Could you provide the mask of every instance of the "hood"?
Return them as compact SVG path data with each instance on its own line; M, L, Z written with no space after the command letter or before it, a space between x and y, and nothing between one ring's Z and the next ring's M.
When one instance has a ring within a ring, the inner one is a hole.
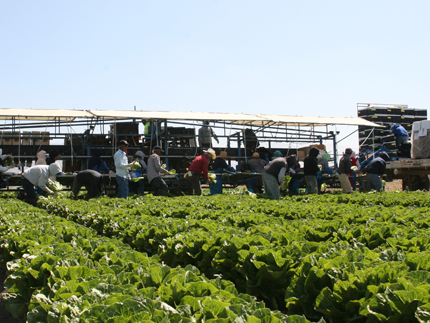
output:
M46 159L46 151L42 150L40 150L36 155L37 159Z
M310 150L309 155L315 157L316 159L319 154L319 149L315 147L312 147Z
M389 156L386 152L382 152L379 154L379 158L380 157L386 161L389 161L390 157Z
M142 159L146 156L145 155L142 151L137 151L135 154L135 156L140 157L138 158Z
M57 175L57 174L62 172L60 165L56 163L53 163L49 165L49 170L50 176L54 176Z
M294 167L297 163L297 159L296 155L291 155L287 157L287 161L288 165L289 168Z

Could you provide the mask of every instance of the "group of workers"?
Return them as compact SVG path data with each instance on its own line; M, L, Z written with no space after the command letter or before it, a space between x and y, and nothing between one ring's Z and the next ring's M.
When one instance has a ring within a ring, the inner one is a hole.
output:
M78 172L74 178L72 186L73 197L77 197L83 185L87 191L87 198L93 198L101 193L103 186L110 183L110 178L115 176L118 188L118 197L128 199L130 188L136 193L144 194L143 175L145 173L155 196L168 196L168 187L161 175L171 173L166 169L162 167L160 157L163 152L160 146L154 146L146 164L144 160L145 154L141 151L137 151L133 157L134 161L130 163L127 151L129 145L126 140L120 140L118 150L114 156L115 174L101 158L101 150L95 149L88 163L88 169ZM226 151L221 151L218 156L212 148L212 138L219 142L209 123L205 122L199 130L200 146L204 149L202 154L194 158L184 177L189 184L193 194L198 195L202 194L200 178L204 178L209 185L211 194L222 194L222 173L226 172L234 174L236 170L226 162L228 156ZM248 190L257 193L264 193L276 199L280 198L285 177L299 172L301 168L296 155L283 156L280 152L276 151L272 160L268 160L267 156L262 156L257 152L253 152L252 157L247 162L251 171L262 175L249 180ZM38 195L55 194L48 186L62 171L60 165L56 161L61 155L55 149L48 154L42 150L37 155L36 165L23 172L21 183L25 193L25 198L28 203L35 205ZM331 156L315 147L311 147L308 154L304 159L303 173L306 184L306 191L311 194L321 192L324 174L332 175L335 171L327 164ZM352 149L347 148L340 160L338 170L339 180L343 192L349 194L356 188L355 171L359 164ZM382 151L377 158L372 159L362 171L366 176L371 189L381 191L383 187L381 177L385 173L386 163L389 159L389 155ZM393 124L391 128L396 137L398 147L408 139L408 134L399 125ZM299 194L299 178L292 176L288 184L289 194ZM6 172L10 167L4 165L0 158L0 172ZM215 179L209 176L209 164L216 175Z

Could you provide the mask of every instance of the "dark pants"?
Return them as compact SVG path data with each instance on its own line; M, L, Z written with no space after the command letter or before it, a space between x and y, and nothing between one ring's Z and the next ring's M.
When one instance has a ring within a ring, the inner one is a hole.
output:
M77 176L75 176L72 186L72 194L73 192L75 198L77 198L82 186L86 186L85 187L87 190L87 194L86 199L90 199L96 197L100 194L100 190L98 186L95 182L93 185L86 185L80 182Z
M186 179L190 184L194 195L201 195L202 193L201 186L200 177L198 173L193 173L193 175L192 176L188 176Z
M168 187L164 180L160 177L156 177L150 183L154 191L153 195L156 196L168 196Z
M21 181L21 185L23 188L26 194L25 202L35 206L37 205L37 196L34 187L34 185L26 179L22 177Z

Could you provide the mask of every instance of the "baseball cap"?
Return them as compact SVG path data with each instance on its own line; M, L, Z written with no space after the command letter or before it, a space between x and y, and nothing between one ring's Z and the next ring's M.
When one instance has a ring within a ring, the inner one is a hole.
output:
M159 146L155 146L153 149L153 151L160 150L162 152L163 152L162 148Z

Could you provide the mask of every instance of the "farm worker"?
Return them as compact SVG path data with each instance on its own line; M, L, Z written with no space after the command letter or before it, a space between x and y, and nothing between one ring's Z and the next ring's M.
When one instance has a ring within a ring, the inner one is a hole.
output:
M219 155L217 156L212 165L212 168L217 175L216 176L216 183L213 183L209 184L210 190L210 194L213 195L218 194L222 194L222 177L221 173L225 170L232 173L236 173L236 170L231 166L226 163L226 159L228 158L227 152L225 151L221 151Z
M75 199L76 199L80 191L82 186L85 186L87 193L86 199L88 200L97 196L102 192L102 185L106 185L109 183L110 179L109 175L103 175L94 170L88 169L79 172L74 178L72 186L72 192Z
M82 139L81 137L82 143L82 147L85 151L86 147L89 150L91 143L91 139L95 128L92 124L89 128L90 129L85 130L83 134L82 135ZM89 154L89 151L88 152Z
M278 150L276 150L273 155L273 156L272 160L279 157L282 157L282 153Z
M307 193L310 194L314 194L316 189L317 189L317 180L316 176L319 171L317 156L319 155L319 149L313 146L310 150L309 155L305 157L304 162L304 175L307 187Z
M204 121L202 127L198 130L199 142L199 146L203 148L208 148L212 147L212 136L219 144L219 140L216 135L214 131L209 125L209 121Z
M190 184L194 195L200 195L202 194L200 178L200 175L206 179L209 185L211 181L208 175L208 169L210 161L211 160L216 158L216 153L211 147L207 150L203 150L204 154L196 157L191 164L188 169L188 171L185 177Z
M321 157L318 158L318 166L320 167L320 171L317 174L317 176L318 194L321 194L321 188L323 181L323 174L327 174L331 175L333 173L333 169L329 167L328 160L329 162L330 156L328 153L324 153Z
M37 158L35 165L47 165L46 158L47 158L47 154L45 150L40 150L36 155L36 160Z
M294 195L298 195L299 193L299 186L300 182L299 178L291 178L289 184L288 182L288 186L289 194ZM290 166L290 159L291 161L291 165L295 159L296 163L296 164L290 168L293 170L289 173L292 174L301 172L300 171L300 166L297 156L298 155L293 154L287 157L287 161Z
M352 172L351 165L351 158L352 152L353 152L351 148L347 148L344 154L340 160L339 165L338 171L339 175L339 179L342 189L343 192L349 194L352 192L352 188L349 180L348 173Z
M101 157L101 153L103 152L99 149L94 149L92 156L89 160L88 163L88 169L90 169L96 171L100 173L107 174L111 171L104 160Z
M251 159L248 162L251 168L251 172L259 173L262 174L264 169L264 167L269 163L264 159L260 158L260 154L258 152L254 152ZM250 178L254 180L253 186L251 183L251 187L254 193L261 193L262 191L263 183L262 178L261 176L257 176L253 178Z
M121 140L119 143L119 147L118 151L114 154L114 162L116 169L116 179L118 186L118 198L123 198L128 199L129 189L129 185L128 181L129 177L128 167L132 167L133 163L128 163L127 153L128 143L126 140Z
M392 135L393 133L396 138L396 145L397 149L400 149L402 145L402 143L409 140L409 135L405 128L402 126L395 123L394 122L391 126L391 129Z
M365 170L366 174L366 177L370 185L371 189L375 189L376 191L380 191L383 189L382 182L380 176L381 176L385 173L386 167L386 161L388 161L389 157L387 153L383 152L381 152L378 157L370 161Z
M30 204L36 206L37 202L37 197L36 192L34 186L38 186L38 189L49 194L53 196L54 192L48 188L49 183L56 180L57 175L61 174L61 167L57 163L53 163L50 165L38 165L31 167L24 171L21 181L21 185L25 191L26 195L25 201Z
M140 166L140 167L135 168L135 166L130 172L130 176L132 180L130 183L130 185L134 192L138 194L144 194L144 187L143 178L140 178L144 175L142 174L147 171L147 166L144 160L145 154L141 151L140 150L136 152L134 156L134 160L138 162Z
M57 161L61 156L60 152L58 150L54 149L49 152L48 157L46 160L47 165L49 165Z
M265 194L269 196L274 196L278 201L280 198L280 186L284 181L285 175L288 169L288 173L292 173L295 171L291 168L296 164L296 160L290 159L287 163L287 159L284 157L279 157L274 159L268 164L263 168L262 178L264 189Z
M350 183L353 190L354 191L356 190L357 172L353 170L352 172L348 173ZM351 157L351 166L354 167L354 166L358 168L360 165L358 158L357 158L355 153L353 150Z
M160 173L169 174L169 171L161 167L160 156L163 151L160 146L155 146L152 151L151 155L148 159L147 169L147 173L148 181L152 187L154 191L153 196L168 196L168 187L164 180L160 177Z
M157 124L156 120L141 120L144 124L144 132L143 145L151 146L152 145L156 146L156 139L158 135L157 130Z
M6 183L1 175L1 173L8 171L10 169L15 167L14 164L8 166L5 160L13 157L10 155L2 155L0 158L0 188L2 188L6 187Z

